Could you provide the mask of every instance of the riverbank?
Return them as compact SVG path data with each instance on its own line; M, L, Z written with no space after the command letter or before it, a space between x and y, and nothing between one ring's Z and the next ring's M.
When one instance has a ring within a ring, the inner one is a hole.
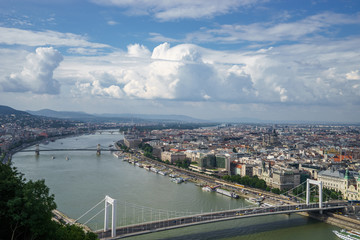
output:
M80 227L86 232L93 232L89 227L83 224L76 222L76 220L69 217L63 213L56 209L52 211L53 215L54 215L52 219L53 220L62 224L67 225L72 225L74 224Z
M310 217L312 218L326 223L337 227L342 228L349 230L356 230L360 231L360 222L359 220L344 216L335 213L327 212L323 214L317 213L307 213L303 212L298 214L306 217Z
M188 180L198 186L210 185L214 186L219 184L223 180L209 176L183 169L145 157L142 154L139 158L139 152L134 154L127 153L127 157L128 157L136 161L151 163L153 168L159 166L166 169L168 171L174 172L180 174ZM265 196L263 202L271 205L288 204L294 204L294 202L284 199L279 195L273 193L251 188L245 187L240 187L234 184L229 183L225 183L224 188L233 191L241 197L245 199L254 198L261 196ZM323 214L317 213L307 213L297 213L300 215L313 218L326 223L332 225L350 230L355 229L360 231L360 221L356 219L352 218L348 216L343 216L346 214L339 214L328 212Z

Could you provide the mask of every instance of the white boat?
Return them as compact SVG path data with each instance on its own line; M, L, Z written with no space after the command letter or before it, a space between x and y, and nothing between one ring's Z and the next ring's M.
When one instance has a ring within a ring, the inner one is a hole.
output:
M216 192L226 196L231 197L236 199L239 198L239 195L233 192L230 192L226 190L219 188L218 189L217 187Z
M69 160L70 159L67 155L66 158L66 160Z
M179 184L183 182L183 178L179 177L177 178L172 178L171 181L176 183Z
M157 173L159 172L159 170L153 167L152 168L151 166L150 171Z
M338 237L341 239L348 240L360 240L360 232L352 230L353 231L347 231L344 229L343 229L340 231L333 230L333 233Z
M140 162L136 162L135 165L141 168L143 168L142 164Z
M120 156L118 152L113 152L112 155L117 158L120 158Z
M209 186L205 186L201 188L203 189L201 190L208 192L212 192L216 190L214 189Z

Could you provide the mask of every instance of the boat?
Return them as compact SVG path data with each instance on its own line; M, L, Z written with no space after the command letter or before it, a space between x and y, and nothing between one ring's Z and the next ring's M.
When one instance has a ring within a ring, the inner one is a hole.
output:
M67 155L66 158L66 160L69 160L70 159Z
M333 230L333 233L338 237L341 239L348 240L360 240L360 232L354 230L350 231L345 231L347 230L343 229L340 231Z
M55 159L55 155L54 157L52 154L51 159Z
M158 173L159 171L159 170L153 167L151 167L150 170L151 171L155 173Z
M202 187L202 190L208 192L214 192L215 190L215 189L209 186L206 186Z
M136 162L135 165L141 168L143 168L143 166L140 162Z
M183 182L183 178L179 177L175 178L171 178L171 181L176 183L179 184Z
M233 192L229 192L229 191L219 188L218 189L217 187L216 192L229 197L237 199L239 198L239 195Z
M112 152L113 156L117 157L115 158L120 158L121 157L121 153L119 152L113 152L113 154Z

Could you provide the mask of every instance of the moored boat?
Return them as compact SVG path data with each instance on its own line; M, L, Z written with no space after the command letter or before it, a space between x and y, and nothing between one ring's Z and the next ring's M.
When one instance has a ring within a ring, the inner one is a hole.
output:
M338 237L341 239L348 240L360 240L360 232L354 230L350 231L345 231L347 230L343 229L340 231L333 230L333 233Z
M229 197L237 199L238 197L239 199L239 195L233 192L230 192L226 190L219 188L218 189L217 187L216 192Z
M211 192L215 191L215 189L210 187L211 186L206 186L202 187L203 192L204 191Z

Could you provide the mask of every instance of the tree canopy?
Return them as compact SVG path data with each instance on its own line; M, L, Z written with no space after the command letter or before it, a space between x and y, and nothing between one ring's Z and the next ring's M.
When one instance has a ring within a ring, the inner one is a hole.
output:
M74 225L70 226L64 226L52 220L52 210L56 209L56 205L54 199L54 195L50 193L49 189L45 184L45 180L31 181L26 181L22 174L7 164L0 164L0 233L1 239L33 239L59 239L63 240L72 239L98 239L94 233L86 233L79 227Z

